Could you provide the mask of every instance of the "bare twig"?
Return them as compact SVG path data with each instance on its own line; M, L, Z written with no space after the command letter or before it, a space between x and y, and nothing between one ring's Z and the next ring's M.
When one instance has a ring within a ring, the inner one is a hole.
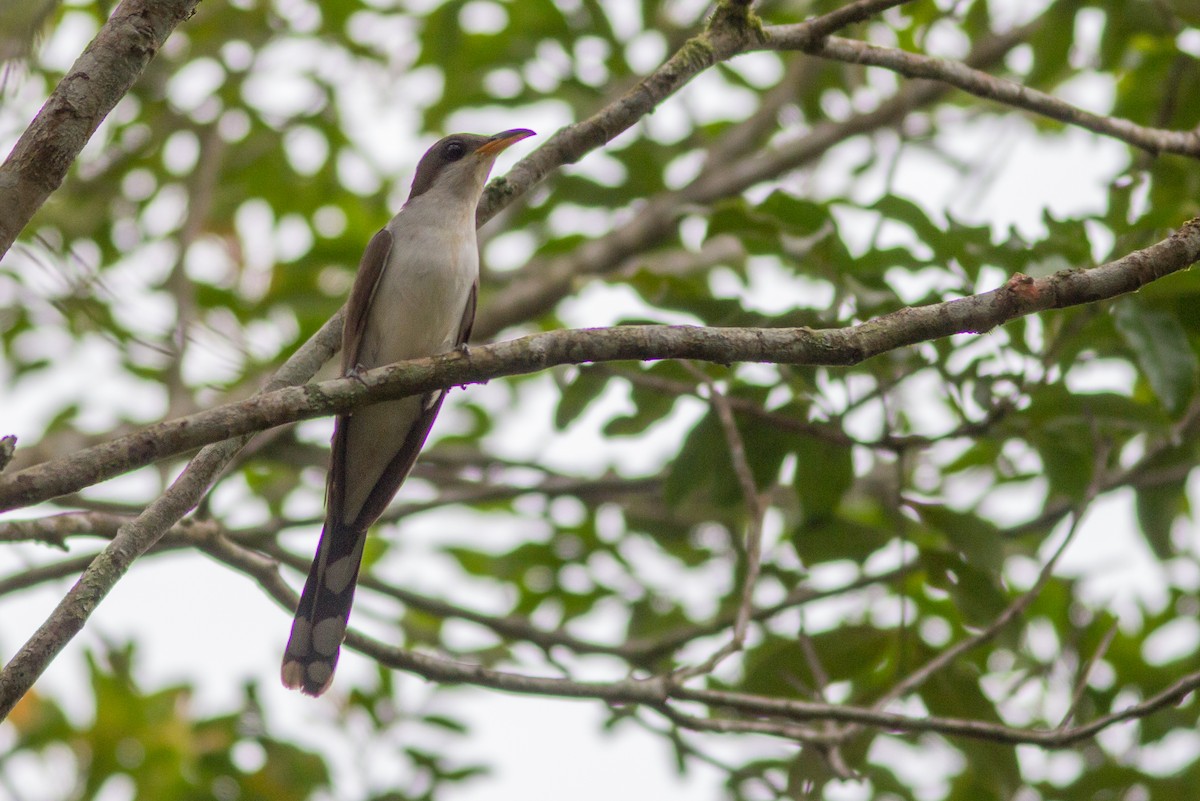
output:
M514 198L522 195L562 165L576 162L586 154L615 138L709 67L738 55L761 47L762 28L746 3L722 3L706 29L688 40L662 65L619 98L585 120L559 130L531 154L518 162L506 176L489 184L477 211L477 222L480 226ZM907 0L857 0L835 11L789 27L789 35L796 41L803 39L815 42L837 30L869 18L888 8L904 4Z
M804 31L794 38L786 26L768 29L769 48L780 50L799 49L810 54L842 61L888 69L908 77L939 81L980 97L1025 110L1125 142L1154 154L1167 152L1200 159L1200 133L1193 131L1172 131L1141 126L1128 120L1091 113L1045 93L969 67L962 63L835 37L812 43Z
M898 732L935 732L945 735L1009 744L1027 743L1049 748L1067 747L1115 724L1147 716L1200 688L1200 671L1188 675L1147 700L1077 726L1052 729L1020 728L975 720L929 716L918 717L846 705L809 702L682 686L663 675L644 679L628 678L605 682L528 676L397 649L352 631L347 635L347 645L386 666L415 673L432 681L472 684L522 694L602 700L609 703L649 705L682 727L703 731L764 734L829 748L838 744L842 738L798 724L809 722L838 722ZM197 533L180 535L205 552L253 578L279 603L290 611L297 597L280 576L273 560L265 559L224 536L197 529ZM747 720L718 717L698 718L675 707L677 701L702 704L713 711L731 710L757 719Z
M712 707L736 710L744 714L779 718L794 721L830 720L896 732L936 732L941 734L1004 744L1029 744L1049 748L1065 748L1092 737L1115 724L1145 717L1165 707L1175 704L1200 687L1200 670L1183 677L1167 688L1142 702L1094 719L1088 723L1062 729L1020 728L976 720L931 716L919 717L847 705L834 705L716 690L675 687L670 694L673 699L700 702ZM776 731L763 732L789 738L789 730L784 725ZM823 740L823 734L815 739Z
M951 664L965 653L992 639L1005 627L1024 612L1036 598L1049 579L1061 555L1072 541L1082 520L1081 516L1077 516L1060 545L1043 566L1035 583L1029 590L1019 596L983 629L941 651L922 666L888 689L874 704L874 708L881 709L887 706L890 702L907 694L923 684L934 674Z
M95 534L110 539L115 536L121 525L132 520L127 516L96 512L73 512L27 520L12 520L0 521L0 542L18 542L27 541L38 542L65 550L67 537L85 534Z
M767 507L763 495L759 492L733 412L716 382L694 365L685 361L683 367L707 388L711 406L719 421L729 451L734 473L740 485L747 516L745 539L745 561L740 598L731 635L728 641L701 664L678 670L673 674L676 680L683 681L689 678L710 673L725 659L743 648L753 611L753 596L761 570L762 530Z
M1097 662L1104 657L1118 630L1119 622L1114 620L1105 633L1095 651L1079 670L1072 696L1071 703L1058 728L1063 730L1070 724L1086 691L1091 672Z
M385 583L368 574L359 578L360 587L382 593L412 607L443 618L457 618L481 625L504 637L531 642L545 649L560 645L580 654L596 653L611 654L636 664L647 664L693 640L731 627L737 610L719 614L707 622L678 627L665 634L610 644L578 638L561 629L542 629L522 617L491 615ZM109 539L116 537L122 526L133 521L135 516L96 512L70 512L38 519L0 521L0 541L34 541L63 547L68 537L93 536ZM218 536L242 549L250 548L268 557L272 564L283 564L305 573L311 558L286 551L274 542L273 534L256 529L231 533L214 520L186 520L169 528L151 551L157 553L202 546ZM858 578L843 585L817 591L800 586L776 603L751 609L752 620L766 620L787 610L854 591L873 584L891 581L912 569L904 567ZM0 580L0 595L49 581L79 574L99 554L93 553L22 571ZM240 562L228 562L231 566L240 567Z
M784 738L811 745L823 745L826 739L819 733L807 727L775 721L734 719L714 717L702 718L687 714L668 704L661 704L655 708L673 722L682 727L698 731L706 731L724 733L746 733L765 734Z
M923 684L935 673L950 665L963 654L994 638L1002 629L1028 609L1049 580L1061 556L1072 542L1081 525L1086 511L1102 488L1100 483L1110 450L1107 443L1096 441L1093 463L1092 479L1081 500L1076 504L1072 522L1062 541L1040 570L1037 580L1030 589L1020 595L985 628L943 650L921 667L910 674L883 693L873 706L878 709L884 708L892 701L902 697Z
M84 571L99 554L94 553L62 560L47 564L23 569L9 576L0 578L0 595L16 592L47 582L69 577L75 577Z

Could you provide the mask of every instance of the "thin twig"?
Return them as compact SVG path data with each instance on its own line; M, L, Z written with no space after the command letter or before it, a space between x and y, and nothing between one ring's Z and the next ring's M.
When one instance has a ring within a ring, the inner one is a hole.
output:
M77 577L86 569L99 554L93 553L85 555L73 557L42 565L22 569L7 577L0 577L0 595L21 591L46 582Z
M1013 620L1023 614L1038 596L1049 580L1061 556L1072 542L1082 523L1085 512L1100 490L1098 480L1103 471L1099 467L1106 462L1109 448L1101 443L1097 443L1092 482L1075 509L1072 522L1062 541L1040 570L1038 577L1031 588L1017 597L1003 612L985 628L943 650L880 696L873 706L877 709L882 709L895 699L900 698L922 685L935 673L943 669L967 652L992 639Z
M945 668L965 653L992 639L1013 620L1022 614L1032 603L1048 581L1060 557L1071 542L1080 525L1081 518L1076 517L1063 540L1042 568L1033 586L1019 596L985 628L945 649L885 692L872 707L882 709L892 701L907 694L923 684L935 673Z
M1118 630L1119 622L1114 620L1106 631L1095 651L1081 668L1077 677L1070 705L1058 727L1059 730L1065 729L1071 722L1087 688L1087 684L1092 670L1097 662L1104 657Z
M1200 687L1200 671L1192 673L1145 701L1078 726L1061 729L1024 729L976 720L930 716L919 717L852 706L809 702L682 686L666 675L640 679L627 678L606 682L528 676L389 647L352 629L347 636L347 646L389 667L409 671L435 682L472 684L522 694L559 697L591 698L611 703L644 704L658 710L681 726L700 731L765 734L828 748L841 740L796 723L819 721L843 722L900 732L932 732L992 742L1012 744L1028 743L1050 748L1067 747L1117 723L1146 716L1177 701ZM289 610L295 605L296 594L280 577L273 561L265 559L224 537L213 539L207 535L195 538L197 546L235 568L254 577L267 593ZM703 704L711 710L726 709L761 718L756 720L702 719L683 712L673 705L676 700Z
M784 738L811 745L822 745L827 741L824 736L808 727L775 721L734 719L717 717L701 718L684 713L673 705L663 704L655 707L662 714L676 724L692 730L725 733L745 733L766 734Z
M777 50L798 49L813 55L840 61L884 68L905 76L941 82L982 98L988 99L1123 141L1153 154L1172 153L1200 159L1200 132L1157 129L1143 126L1124 119L1091 113L1045 93L967 66L963 63L832 36L813 43L806 31L796 31L791 25L767 28L767 48Z
M727 657L741 650L744 646L753 611L753 597L761 570L762 540L763 523L767 508L763 495L759 491L747 457L744 441L737 426L732 409L715 381L693 364L685 361L682 366L707 388L711 406L719 421L729 451L734 473L740 485L747 516L745 539L745 563L739 602L730 639L704 662L696 666L679 670L674 675L679 682L695 676L711 673Z

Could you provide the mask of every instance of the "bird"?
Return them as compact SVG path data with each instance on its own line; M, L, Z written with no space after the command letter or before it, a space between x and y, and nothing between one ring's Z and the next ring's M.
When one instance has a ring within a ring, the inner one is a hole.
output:
M408 197L399 212L367 244L349 297L343 329L341 371L344 377L387 364L465 348L473 324L478 292L479 256L476 235L476 209L494 161L503 150L535 133L518 127L489 136L461 133L442 137L420 158ZM326 517L317 550L297 607L281 670L283 685L317 697L331 685L349 618L368 528L381 516L412 468L443 401L444 389L367 406L336 417L326 489Z

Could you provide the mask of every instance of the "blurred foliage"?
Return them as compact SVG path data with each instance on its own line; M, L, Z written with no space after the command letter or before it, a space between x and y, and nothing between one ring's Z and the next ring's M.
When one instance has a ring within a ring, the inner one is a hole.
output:
M1200 562L1188 487L1200 448L1197 347L1200 339L1200 276L1193 271L1158 281L1134 297L1020 319L993 333L923 343L845 369L658 363L577 367L452 394L448 425L415 472L437 489L421 508L468 505L482 534L440 546L459 578L442 599L490 619L530 621L552 633L594 632L607 671L677 669L718 647L737 607L748 518L725 430L705 397L715 388L729 399L754 483L771 506L759 602L781 605L709 684L774 697L870 704L952 643L978 633L1030 588L1078 509L1088 511L1072 550L1129 531L1130 562L1151 562L1154 585L1118 593L1102 580L1125 565L1098 564L1051 579L1022 616L933 675L904 701L909 712L1041 728L1093 719L1150 696L1200 666L1195 624ZM342 304L363 246L401 203L422 145L467 123L484 132L531 124L543 135L598 112L703 27L711 8L693 1L469 0L429 3L238 0L203 4L171 37L0 266L0 374L11 399L39 412L37 431L22 431L14 468L250 392ZM516 201L485 234L482 312L586 242L610 236L659 201L680 208L610 264L580 264L563 303L527 314L501 336L568 325L684 321L712 326L837 327L995 287L1012 275L1085 268L1158 240L1200 210L1200 165L1181 157L1125 152L1078 186L1082 211L1051 211L1042 185L1003 199L1040 219L1017 227L988 218L980 201L1025 152L1095 144L1098 138L956 92L892 121L868 119L905 81L857 66L762 52L709 70L635 127ZM138 798L303 798L330 786L329 757L283 743L256 710L252 685L239 713L201 720L189 709L190 687L138 690L126 648L89 662L95 717L82 725L45 694L30 694L5 724L0 777L69 774L60 798L89 798L116 780ZM1017 18L1009 3L915 1L841 35L956 58L1014 25L1041 20L990 72L1050 93L1101 98L1099 110L1148 126L1188 131L1200 123L1200 35L1191 3L1138 0L1051 0ZM1050 756L976 740L861 732L840 754L876 799L1186 798L1200 781L1196 697ZM288 430L267 441L225 479L204 513L229 522L230 535L276 556L311 528L320 493L321 439ZM12 142L79 50L113 5L75 0L34 5L0 33L0 59L9 61L0 139ZM841 779L818 749L746 748L730 763L709 756L712 738L667 727L681 767L722 764L729 798L816 797ZM520 672L544 669L511 629L483 627L467 646L448 633L446 607L413 601L390 621L406 644ZM483 773L407 736L395 752L416 779L377 798L426 798ZM345 714L384 740L415 719L396 710L401 677L382 670L374 691L337 682ZM692 181L754 165L764 152L781 157L778 173L715 198L686 196ZM381 581L406 550L398 513L383 523L366 571ZM765 25L794 23L844 3L765 0L755 6ZM550 666L600 675L587 654L539 642ZM590 441L579 470L561 470L538 446ZM416 723L458 735L463 724L431 712ZM513 449L502 434L523 426L545 440ZM792 162L779 154L841 131ZM613 710L656 727L663 723L648 710ZM916 775L904 755L920 751L930 776ZM620 469L631 450L650 468ZM705 257L732 239L737 256ZM112 501L100 487L76 502Z
M146 693L138 688L132 674L134 649L132 645L106 652L103 662L89 655L90 688L96 703L91 723L75 726L53 700L34 691L24 697L7 720L17 736L3 759L13 775L37 769L39 761L55 786L67 789L66 798L95 798L106 792L125 792L137 800L221 798L258 799L301 799L330 784L322 757L268 736L253 690L247 687L243 708L236 714L198 720L190 715L191 688L182 686ZM27 795L26 789L14 788L14 798ZM68 745L65 755L59 746Z

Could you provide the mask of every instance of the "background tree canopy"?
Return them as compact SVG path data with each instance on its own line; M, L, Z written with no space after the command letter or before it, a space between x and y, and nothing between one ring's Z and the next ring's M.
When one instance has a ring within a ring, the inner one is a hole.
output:
M680 798L1134 799L1191 797L1200 783L1200 544L1191 512L1200 430L1196 348L1200 340L1200 222L1200 12L1184 0L700 2L287 0L72 2L29 0L0 5L0 57L5 63L0 200L0 331L3 402L0 519L1 787L15 798L457 798L497 796L601 798L635 791L650 760L680 772ZM504 155L480 209L484 277L472 351L313 385L337 345L340 309L365 243L402 203L418 156L441 133L522 127L540 134ZM318 702L283 690L276 675L293 603L320 526L330 415L368 401L457 384L414 475L372 537L346 655L331 693ZM592 750L560 747L538 709L583 703L612 740L655 744L627 769L598 775ZM543 767L505 786L503 757L468 747L474 725L498 716L512 741L533 743ZM545 783L561 767L577 786Z

